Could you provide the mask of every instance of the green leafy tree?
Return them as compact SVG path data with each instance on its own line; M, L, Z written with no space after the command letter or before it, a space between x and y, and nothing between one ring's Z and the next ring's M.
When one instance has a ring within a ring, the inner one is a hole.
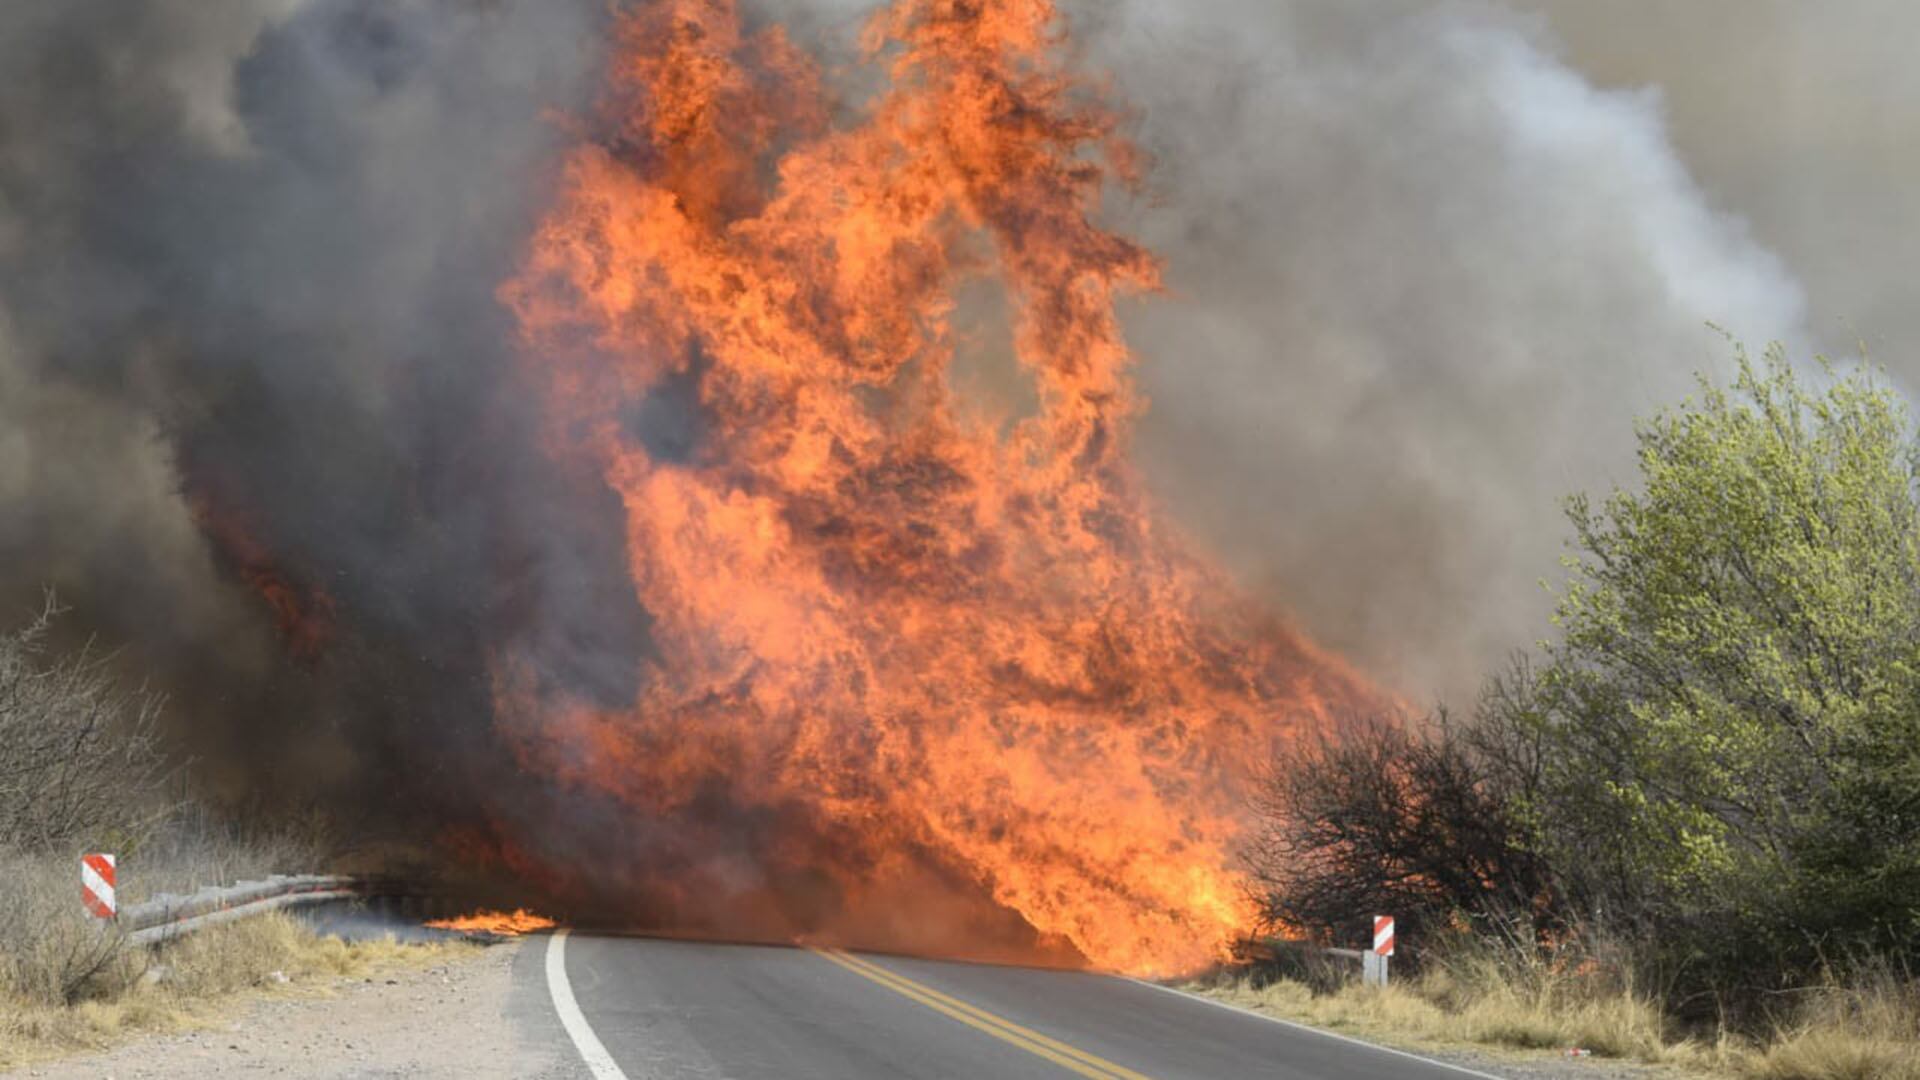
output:
M1492 721L1538 741L1541 776L1520 807L1553 860L1600 915L1639 921L1725 954L1729 937L1782 954L1892 948L1911 953L1920 933L1920 475L1911 425L1899 398L1867 372L1824 369L1815 389L1804 385L1776 345L1757 366L1741 353L1737 378L1643 424L1639 430L1640 484L1597 503L1578 496L1567 503L1575 542L1540 685L1524 707L1497 711Z

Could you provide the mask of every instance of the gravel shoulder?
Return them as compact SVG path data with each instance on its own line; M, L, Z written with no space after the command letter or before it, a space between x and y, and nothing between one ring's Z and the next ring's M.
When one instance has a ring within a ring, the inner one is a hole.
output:
M424 967L389 970L362 979L344 979L316 989L274 995L237 1006L225 1022L186 1033L144 1036L105 1053L66 1058L0 1075L68 1080L147 1078L173 1080L219 1076L272 1076L366 1078L570 1077L577 1074L557 1043L527 1017L533 1004L514 985L515 964L529 952L537 960L544 938L498 945Z

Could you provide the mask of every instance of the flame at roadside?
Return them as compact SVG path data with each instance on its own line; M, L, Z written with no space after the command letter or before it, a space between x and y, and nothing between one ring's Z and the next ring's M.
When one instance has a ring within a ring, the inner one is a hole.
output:
M660 0L622 16L604 111L568 157L563 188L503 296L521 321L527 365L549 394L555 452L593 463L624 506L632 589L651 619L651 653L630 707L591 703L525 665L502 660L496 688L504 723L528 765L620 805L629 825L597 839L610 878L655 922L751 923L751 932L912 946L935 925L955 931L927 948L988 952L964 942L1017 923L1031 953L1133 972L1177 972L1217 959L1251 914L1230 854L1244 817L1243 774L1293 728L1369 698L1362 682L1273 617L1252 608L1156 516L1126 451L1140 409L1114 304L1159 285L1155 256L1095 223L1104 186L1133 181L1136 164L1107 105L1061 61L1060 20L1044 0L902 0L870 20L862 44L888 84L850 120L839 120L814 64L776 28L749 33L729 0ZM956 393L949 374L961 338L959 291L996 283L1011 314L1011 349L1039 404L1033 415L1009 420ZM664 443L647 424L668 401L689 437Z
M506 936L513 936L554 927L556 921L521 909L509 912L482 910L458 917L428 921L424 925L431 928L473 933L485 933Z

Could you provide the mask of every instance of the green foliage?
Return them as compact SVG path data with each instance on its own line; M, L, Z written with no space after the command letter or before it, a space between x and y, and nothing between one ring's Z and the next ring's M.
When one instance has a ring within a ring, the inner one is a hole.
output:
M1470 722L1353 722L1280 756L1260 792L1263 822L1246 855L1269 922L1332 940L1350 927L1353 910L1394 910L1432 935L1437 927L1512 927L1511 937L1551 955L1595 935L1635 943L1638 978L1693 1017L1768 1023L1783 988L1874 963L1910 971L1920 964L1920 447L1902 402L1869 371L1823 368L1803 381L1776 346L1757 365L1740 353L1737 375L1639 426L1639 482L1598 502L1576 495L1566 507L1574 532L1552 640L1492 678Z
M1803 385L1776 346L1757 367L1741 354L1738 378L1640 426L1640 485L1596 503L1578 496L1567 503L1576 546L1555 618L1560 632L1524 708L1496 709L1487 722L1541 746L1535 790L1516 795L1517 813L1533 824L1541 845L1592 906L1664 929L1693 928L1696 948L1726 953L1729 934L1781 957L1888 948L1911 953L1920 936L1920 462L1908 416L1896 395L1864 371L1824 370L1817 390Z

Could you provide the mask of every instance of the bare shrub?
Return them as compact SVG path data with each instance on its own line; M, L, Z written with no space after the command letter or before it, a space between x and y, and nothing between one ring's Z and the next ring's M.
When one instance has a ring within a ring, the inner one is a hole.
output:
M155 726L164 698L142 686L127 687L110 668L111 659L88 646L66 656L48 656L47 637L61 610L50 593L40 613L19 629L0 636L0 846L44 852L77 842L126 847L148 830L159 812L153 797L167 770Z
M1552 911L1548 867L1533 853L1508 801L1509 789L1474 742L1443 713L1428 721L1371 716L1301 736L1272 762L1257 789L1254 805L1261 823L1242 854L1268 927L1330 944L1367 944L1372 913L1395 914L1403 940L1428 943L1464 918L1479 921L1533 920Z
M169 814L157 823L120 867L121 894L126 903L138 902L161 892L189 893L208 886L222 885L279 874L309 873L322 865L329 845L324 831L317 824L295 829L278 822L263 827L221 816L189 797L172 802Z
M0 852L0 882L4 882L6 910L0 921L0 1002L9 998L46 1005L65 1005L88 997L112 995L138 974L139 958L124 948L124 938L116 928L86 915L79 901L78 861L61 856Z
M62 610L49 593L41 610L20 629L0 635L0 912L0 998L48 1006L119 995L147 961L145 951L126 949L121 932L86 915L80 903L78 856L85 849L118 855L122 905L162 891L189 892L201 886L312 868L318 857L314 847L280 837L238 833L183 797L170 798L165 790L170 771L155 728L163 698L143 687L127 685L113 669L112 659L88 645L63 655L49 648L50 633Z

